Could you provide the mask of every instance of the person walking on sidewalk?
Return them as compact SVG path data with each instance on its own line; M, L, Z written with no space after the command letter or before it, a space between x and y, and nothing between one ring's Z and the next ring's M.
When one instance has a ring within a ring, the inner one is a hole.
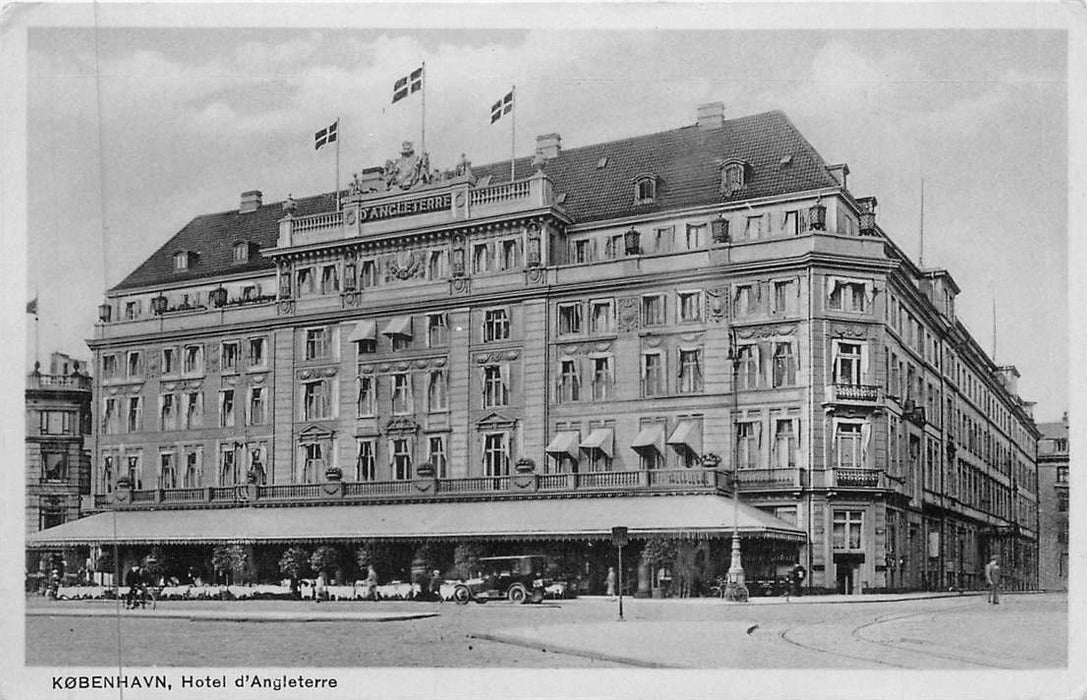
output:
M988 597L988 602L994 604L999 604L999 595L1001 579L1001 570L998 557L993 555L984 570L985 577L989 592Z
M606 579L606 594L613 599L616 597L617 581L617 575L614 567L609 567Z

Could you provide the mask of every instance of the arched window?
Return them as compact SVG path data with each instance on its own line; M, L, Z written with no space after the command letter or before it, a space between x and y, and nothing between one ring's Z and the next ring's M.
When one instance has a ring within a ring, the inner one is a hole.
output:
M643 204L655 202L657 195L657 180L656 176L646 174L636 177L634 183L634 200L636 204Z

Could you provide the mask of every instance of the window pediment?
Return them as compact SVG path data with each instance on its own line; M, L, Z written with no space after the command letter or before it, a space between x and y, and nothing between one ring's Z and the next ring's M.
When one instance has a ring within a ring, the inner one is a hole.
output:
M328 429L318 425L311 424L298 434L298 442L311 442L330 439L334 436L334 431Z
M398 416L389 419L382 428L382 432L387 435L415 435L419 430L419 424L411 418L406 416Z
M482 430L496 430L511 429L516 426L517 420L496 412L494 412L477 421L477 429Z

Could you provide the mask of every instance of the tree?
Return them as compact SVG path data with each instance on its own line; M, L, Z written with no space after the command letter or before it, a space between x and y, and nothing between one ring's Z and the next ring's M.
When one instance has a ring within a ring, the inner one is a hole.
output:
M285 550L279 560L278 564L280 571L290 579L292 593L296 593L298 580L309 568L309 553L301 547L293 546Z
M475 543L469 543L465 542L457 545L454 551L454 568L457 576L463 579L471 578L479 571L479 559L483 554L483 550L481 546Z
M243 545L233 544L229 545L217 545L212 551L212 567L216 572L229 575L232 584L237 578L244 577L249 560L248 551Z
M389 553L388 547L382 543L370 540L358 547L355 552L356 559L361 575L365 577L371 565L377 572L385 568Z
M662 567L672 568L678 555L678 547L676 541L659 536L655 536L646 541L642 551L642 559L651 569L651 578L655 588L657 583L656 570Z
M310 557L309 563L311 568L318 573L325 573L327 578L327 574L331 571L339 567L339 552L334 547L328 546L321 546L316 548Z
M143 558L142 565L149 576L156 580L160 577L164 575L171 565L171 561L164 548L160 546L156 546L151 549L149 554Z

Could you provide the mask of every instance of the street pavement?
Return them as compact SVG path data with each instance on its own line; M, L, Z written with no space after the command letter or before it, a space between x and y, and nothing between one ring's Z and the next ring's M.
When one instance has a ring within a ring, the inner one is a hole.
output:
M1067 602L1064 595L1006 594L1000 606L987 605L983 595L910 594L896 596L756 598L743 605L708 598L678 600L624 599L624 621L617 620L617 601L594 597L538 605L338 602L319 604L292 601L162 602L154 611L118 611L116 604L27 598L27 664L220 666L258 663L270 666L406 666L563 668L567 667L912 669L1057 669L1067 664Z

